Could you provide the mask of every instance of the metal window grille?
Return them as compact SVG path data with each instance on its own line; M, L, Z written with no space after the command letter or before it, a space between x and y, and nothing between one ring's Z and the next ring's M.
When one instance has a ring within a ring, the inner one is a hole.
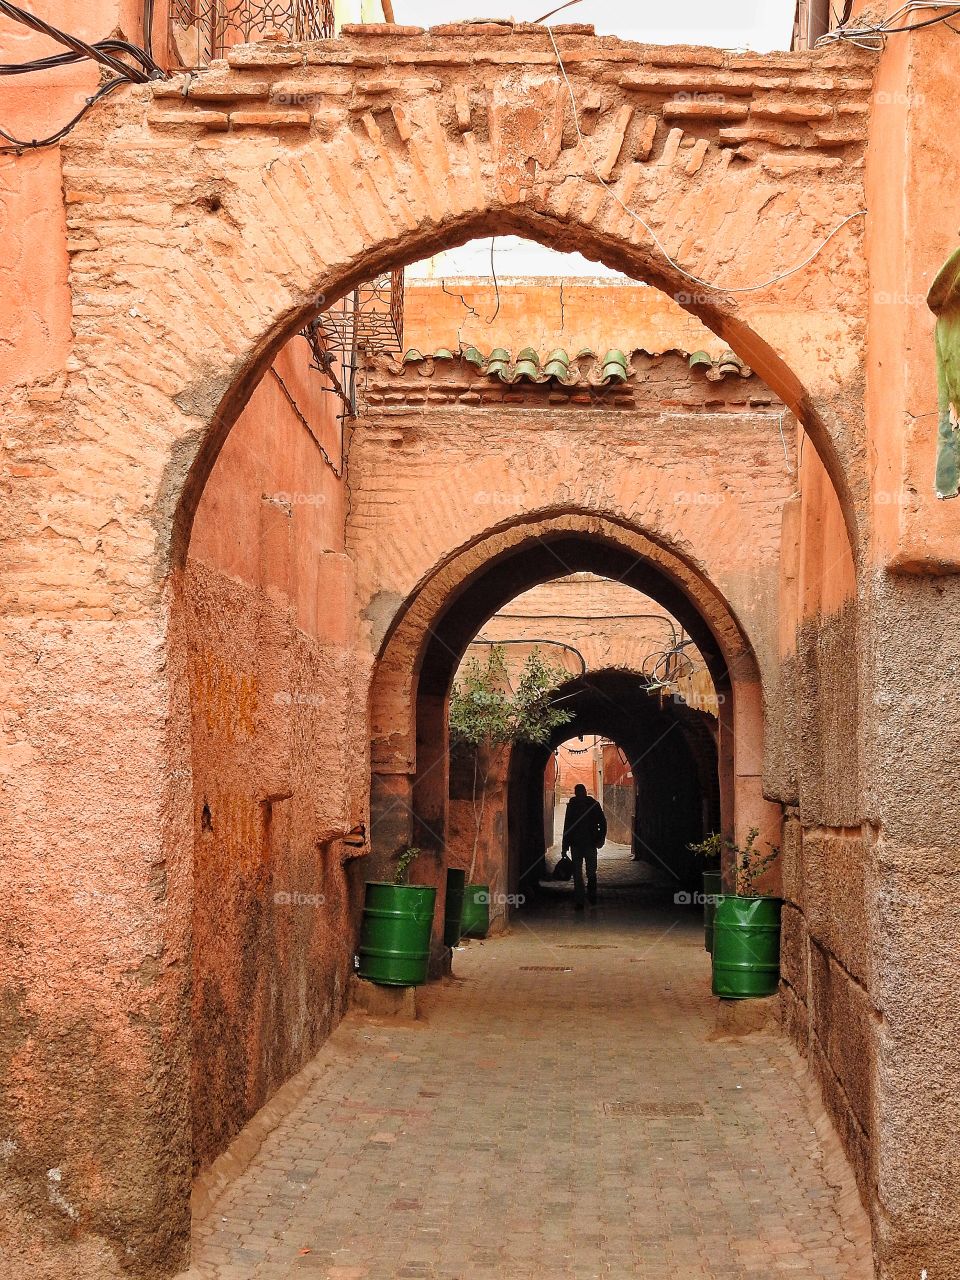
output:
M342 399L350 416L356 416L356 377L359 360L362 355L382 353L398 353L402 350L404 310L404 269L398 268L362 285L324 312L302 332L312 347L314 367L327 376Z
M404 271L401 267L367 282L319 317L320 325L332 344L344 347L356 344L358 349L370 353L395 352L401 349L403 338Z
M223 57L229 48L240 43L255 41L277 30L293 41L307 41L335 36L335 28L333 0L172 0L170 11L171 42L185 67L202 67L214 59Z

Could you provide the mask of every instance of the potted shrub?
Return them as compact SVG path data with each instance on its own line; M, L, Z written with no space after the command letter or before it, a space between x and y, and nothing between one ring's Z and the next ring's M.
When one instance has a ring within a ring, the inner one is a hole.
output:
M757 891L759 880L780 855L780 848L768 845L769 852L763 854L757 846L759 830L755 828L749 832L746 843L741 849L734 841L727 840L727 846L734 854L736 893L724 895L716 908L713 954L713 994L728 999L747 999L773 995L778 991L780 970L780 931L782 902L780 898L761 894Z
M357 968L360 977L381 985L396 986L416 986L427 981L431 938L437 891L435 887L408 884L409 869L420 854L419 848L407 847L398 851L394 882L367 882L366 887Z
M570 677L564 668L551 665L536 648L525 661L514 684L506 663L504 646L493 645L485 662L475 659L467 663L452 691L449 716L452 743L471 750L473 762L472 806L474 815L473 842L464 900L463 936L484 937L489 927L490 885L473 882L478 857L490 777L515 742L546 744L555 728L571 721L573 715L551 704L551 692Z
M703 867L702 874L704 917L704 937L705 949L712 954L714 937L714 925L717 905L722 896L722 874L721 869L722 839L719 833L710 833L702 842L687 845L688 850L702 860Z

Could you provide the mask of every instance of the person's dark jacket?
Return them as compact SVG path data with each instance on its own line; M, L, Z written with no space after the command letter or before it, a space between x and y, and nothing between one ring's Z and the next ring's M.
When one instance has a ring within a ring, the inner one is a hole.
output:
M602 807L593 797L574 795L568 803L565 816L563 835L563 852L570 848L581 849L598 849L605 843L607 829L607 823Z

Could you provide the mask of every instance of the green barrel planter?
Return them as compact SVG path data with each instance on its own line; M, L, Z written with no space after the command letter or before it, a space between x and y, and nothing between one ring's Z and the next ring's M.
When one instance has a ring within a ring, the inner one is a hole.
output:
M445 946L455 948L461 940L463 911L466 888L466 871L448 867L446 878L444 925L443 941Z
M780 972L780 936L782 899L725 895L716 908L713 955L713 994L726 999L746 999L770 996L778 991Z
M704 931L705 949L712 954L714 942L714 925L716 913L717 901L722 894L722 871L703 871L704 917Z
M437 891L435 887L367 882L361 929L357 971L360 977L381 985L396 986L415 986L425 983L427 978L431 938Z
M478 884L466 884L462 921L462 936L467 937L482 938L486 936L490 926L490 890L488 885Z

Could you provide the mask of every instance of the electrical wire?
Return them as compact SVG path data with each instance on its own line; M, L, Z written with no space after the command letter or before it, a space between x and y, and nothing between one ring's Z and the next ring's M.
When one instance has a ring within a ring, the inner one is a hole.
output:
M872 25L841 26L821 37L817 42L817 47L835 42L847 42L870 51L883 49L887 36L909 33L929 28L943 23L956 33L956 29L950 26L949 20L960 15L960 6L937 3L930 3L925 0L912 0L886 18L883 22ZM897 25L899 20L927 10L948 8L949 12L904 25Z
M0 135L9 145L0 148L0 154L19 153L56 144L71 131L96 103L123 85L145 83L153 79L165 78L166 74L153 59L151 49L151 32L155 0L145 0L144 21L147 50L124 40L111 38L90 44L78 37L69 34L7 0L0 0L0 14L67 47L68 52L37 59L24 63L0 64L0 77L48 70L89 60L114 72L114 78L101 85L68 122L54 133L42 139L21 139L0 127ZM132 59L134 64L121 60L119 53Z
M604 179L587 145L580 123L580 114L572 84L551 27L545 26L545 30L549 37L572 105L575 127L580 145L597 180L603 188L625 212L645 230L667 263L684 278L697 285L718 293L739 294L759 292L796 274L813 262L842 229L855 219L866 216L868 211L864 209L858 210L844 218L806 258L788 270L775 275L768 280L750 286L737 286L721 285L708 281L686 270L671 255L650 225L620 197L613 187Z
M494 313L487 322L488 325L492 324L499 314L501 307L501 298L499 284L495 267L494 254L496 242L496 236L491 237L490 256L490 264L491 272L496 293L496 307Z
M482 636L477 636L470 644L483 645L495 648L501 645L548 645L560 648L576 655L582 666L581 675L586 675L588 671L588 665L584 656L576 647L568 643L542 637L493 640Z
M0 76L10 76L48 70L80 62L86 60L87 54L68 52L23 63L0 64ZM102 51L124 53L140 62L144 69L151 71L155 69L156 65L146 52L128 41L117 39L109 39L97 42L92 47Z
M566 2L541 17L534 20L535 23L539 23L544 22L557 14L582 2L582 0L566 0Z
M96 103L119 87L127 85L131 82L124 78L117 78L101 86L95 94L87 98L84 105L71 120L55 133L46 138L38 140L19 140L0 126L0 136L11 145L0 147L0 154L18 153L55 144L70 132Z
M141 84L151 78L146 68L132 67L107 51L90 44L78 37L69 34L7 0L0 0L0 14L5 16L65 46L78 58L88 58L110 69L117 75ZM164 74L145 51L140 51L142 56L138 60L147 60L158 73Z

